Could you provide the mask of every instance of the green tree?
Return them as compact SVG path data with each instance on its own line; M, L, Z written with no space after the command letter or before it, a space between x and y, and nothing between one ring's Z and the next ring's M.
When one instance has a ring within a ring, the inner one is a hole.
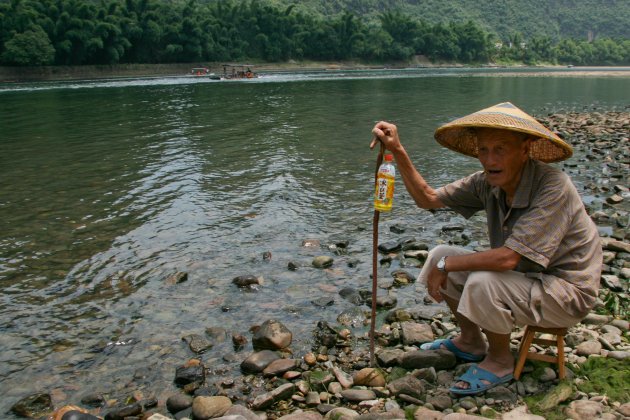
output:
M36 66L50 64L54 61L55 50L48 36L40 26L21 33L17 33L9 40L5 43L3 52L0 58L3 64L22 66Z
M437 24L428 32L426 39L426 44L427 56L433 60L437 59L454 60L459 56L461 50L458 44L458 40L457 36L450 27L441 24Z
M489 49L488 38L484 31L476 24L470 20L463 24L451 23L451 29L457 39L457 44L459 49L459 53L457 57L460 61L468 63L471 62L479 62L486 61L489 57Z

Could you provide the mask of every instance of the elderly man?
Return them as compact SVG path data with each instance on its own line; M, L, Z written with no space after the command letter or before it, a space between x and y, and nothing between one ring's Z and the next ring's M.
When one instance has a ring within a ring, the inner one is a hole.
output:
M510 334L515 324L562 328L572 326L586 316L595 303L600 280L602 256L598 233L570 179L561 171L543 162L556 162L572 156L571 147L531 117L510 103L502 103L453 121L437 129L435 139L447 148L479 159L483 170L438 189L431 188L415 168L400 141L396 126L386 122L378 122L373 130L374 136L393 154L406 188L419 207L429 209L447 207L468 218L482 209L486 212L491 250L479 252L443 245L432 250L419 278L426 285L429 295L438 302L446 301L461 329L460 336L423 345L423 349L446 348L462 361L477 362L449 389L455 395L474 395L513 379L514 359L510 351Z

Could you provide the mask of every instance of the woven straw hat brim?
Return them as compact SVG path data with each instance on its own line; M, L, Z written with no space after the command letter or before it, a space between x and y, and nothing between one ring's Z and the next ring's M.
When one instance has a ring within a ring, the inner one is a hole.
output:
M434 138L443 146L460 153L473 157L478 157L477 138L477 132L471 128L491 128L509 130L528 134L533 141L530 146L530 157L544 162L558 162L569 158L573 155L572 147L536 120L512 104L508 102L496 105L450 122L438 128L435 132Z

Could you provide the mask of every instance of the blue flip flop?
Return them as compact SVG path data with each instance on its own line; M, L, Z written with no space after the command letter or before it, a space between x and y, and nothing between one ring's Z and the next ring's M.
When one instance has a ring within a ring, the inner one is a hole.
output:
M469 388L464 389L453 386L449 389L450 392L458 396L467 396L480 394L500 384L511 381L514 378L512 373L499 377L488 371L473 364L464 375L454 378L456 382L461 381L469 383ZM485 380L489 383L481 382Z
M454 344L451 339L441 339L428 343L422 344L419 349L426 350L435 350L440 349L442 345L448 350L452 352L457 358L467 362L478 362L484 359L485 355L477 355L467 352L461 350L457 348Z

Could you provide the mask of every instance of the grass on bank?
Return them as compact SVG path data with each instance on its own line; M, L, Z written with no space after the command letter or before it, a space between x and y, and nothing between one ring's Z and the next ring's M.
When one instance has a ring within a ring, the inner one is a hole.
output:
M555 404L549 409L544 408L550 398L556 398L570 387L570 394L579 391L589 394L594 393L606 397L611 402L617 401L623 403L630 401L630 389L628 385L630 381L630 360L626 359L621 361L609 358L597 357L590 357L587 362L579 366L575 372L576 379L572 381L562 381L552 390L524 398L529 410L534 414L540 415L549 420L562 420L566 419L564 411L568 404ZM564 397L559 400L567 400L567 393Z

